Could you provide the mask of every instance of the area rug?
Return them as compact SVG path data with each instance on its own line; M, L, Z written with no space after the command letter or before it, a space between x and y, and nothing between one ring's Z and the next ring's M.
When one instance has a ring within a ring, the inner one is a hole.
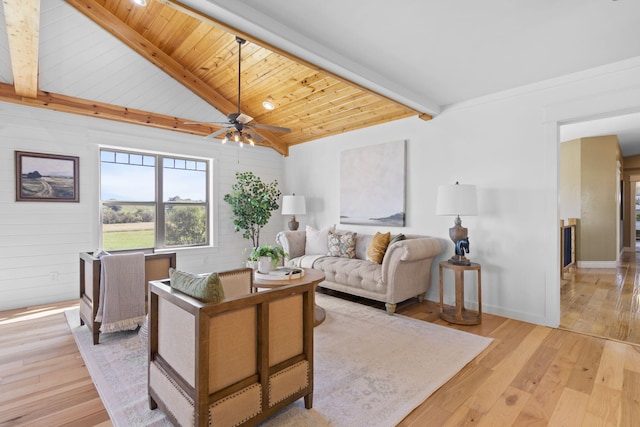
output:
M326 321L315 328L315 359L313 409L306 410L301 399L260 424L265 427L380 426L394 426L488 346L490 339L398 315L389 316L385 311L318 293L316 303L326 310ZM79 326L78 314L77 310L66 312L69 324L91 376L115 426L171 426L161 410L149 411L146 390L146 352L135 332L121 332L101 335L99 345L93 347L89 328Z

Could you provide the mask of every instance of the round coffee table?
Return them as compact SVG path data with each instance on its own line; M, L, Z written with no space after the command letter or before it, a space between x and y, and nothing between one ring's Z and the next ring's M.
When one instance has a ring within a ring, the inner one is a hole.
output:
M307 268L303 268L304 272L304 275L298 279L272 280L261 279L256 277L253 282L253 287L266 289L279 287L280 286L298 284L306 284L310 283L314 285L314 290L317 286L317 285L325 279L325 274L318 270ZM326 313L324 309L316 304L314 297L315 317L314 327L320 325L326 318Z

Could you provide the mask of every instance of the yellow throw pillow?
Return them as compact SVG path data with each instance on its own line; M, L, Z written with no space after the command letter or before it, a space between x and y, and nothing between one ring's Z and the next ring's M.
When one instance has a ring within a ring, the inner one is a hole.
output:
M390 232L384 233L377 232L374 236L368 246L366 254L366 260L380 264L381 264L385 253L390 241Z

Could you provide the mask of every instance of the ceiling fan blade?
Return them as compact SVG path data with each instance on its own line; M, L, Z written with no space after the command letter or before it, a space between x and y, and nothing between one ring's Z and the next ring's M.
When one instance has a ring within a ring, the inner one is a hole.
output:
M227 127L226 128L222 128L210 134L205 136L205 138L214 138L219 135L231 129L232 128Z
M254 142L259 143L265 140L264 139L259 133L258 133L252 129L248 128L245 129L245 130L249 135Z
M252 121L253 119L252 117L247 115L243 113L241 113L237 115L236 120L244 124L246 124Z
M290 133L292 129L276 126L257 123L251 123L247 125L250 126L257 128L276 132L285 133Z

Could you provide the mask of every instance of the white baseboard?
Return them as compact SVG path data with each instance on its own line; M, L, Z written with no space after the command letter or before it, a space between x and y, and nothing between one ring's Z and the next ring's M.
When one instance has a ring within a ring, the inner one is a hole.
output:
M615 261L578 261L578 268L616 268L617 266L617 262Z

